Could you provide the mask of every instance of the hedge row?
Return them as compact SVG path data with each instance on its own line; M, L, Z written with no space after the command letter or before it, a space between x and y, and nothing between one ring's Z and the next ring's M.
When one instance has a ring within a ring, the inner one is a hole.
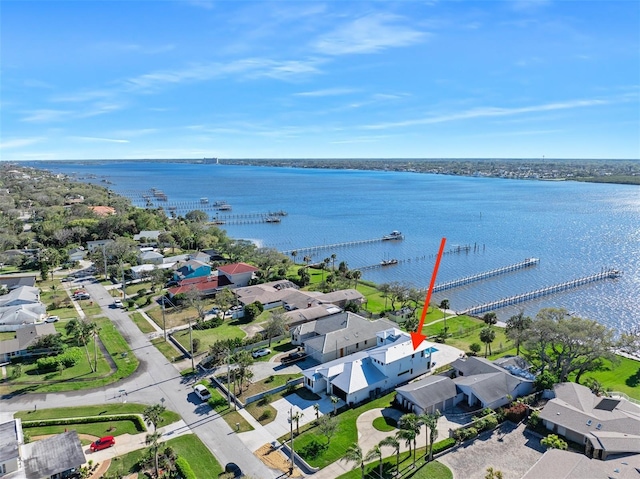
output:
M54 356L49 356L38 358L36 362L37 368L45 371L56 370L61 363L66 368L72 367L82 359L82 352L80 348L76 347L71 347L61 354Z
M186 459L180 456L177 457L175 464L178 472L183 479L197 479L197 478L190 465Z
M452 438L447 438L445 439L437 442L433 444L433 454L437 454L443 451L453 447L456 443L456 440Z
M147 430L143 420L139 415L119 415L97 416L62 419L54 419L30 421L23 421L22 424L24 428L37 427L43 427L55 425L63 425L84 424L127 420L133 422L137 431L140 432L144 432Z

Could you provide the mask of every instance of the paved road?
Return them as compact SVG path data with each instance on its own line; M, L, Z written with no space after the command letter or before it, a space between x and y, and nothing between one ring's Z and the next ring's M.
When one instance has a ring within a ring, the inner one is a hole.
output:
M222 418L199 400L192 391L192 384L186 382L173 365L157 350L124 312L112 307L113 298L101 284L85 284L86 289L92 297L93 301L100 305L104 313L116 326L128 343L140 362L139 368L133 375L114 384L97 389L63 393L18 395L11 398L2 400L2 408L4 412L42 408L53 408L74 405L101 404L122 401L147 404L159 403L164 397L166 407L181 415L189 428L198 436L217 458L223 467L228 462L234 462L241 466L245 474L262 479L270 479L278 477L281 473L267 468L241 441Z

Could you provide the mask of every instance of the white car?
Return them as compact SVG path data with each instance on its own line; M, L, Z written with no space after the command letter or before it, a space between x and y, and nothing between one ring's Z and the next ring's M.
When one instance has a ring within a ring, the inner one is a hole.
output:
M115 308L124 308L124 306L122 302L122 300L117 298L118 299L115 299L113 304Z
M201 400L206 401L211 398L211 394L207 388L203 385L199 384L194 387L194 391L195 393Z
M252 357L254 358L258 358L264 356L265 356L271 353L271 350L267 348L263 348L252 352Z
M52 323L57 322L60 320L59 316L55 315L56 316L50 316L45 319L45 322L48 323Z

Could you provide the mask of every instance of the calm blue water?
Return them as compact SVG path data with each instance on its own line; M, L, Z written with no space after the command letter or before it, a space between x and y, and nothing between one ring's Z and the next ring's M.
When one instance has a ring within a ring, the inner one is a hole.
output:
M284 210L289 213L280 224L224 225L230 236L258 240L262 245L284 250L380 237L395 229L403 232L406 239L322 250L312 255L317 262L336 253L336 264L344 260L354 269L394 257L401 261L398 265L364 271L363 277L379 283L401 281L420 287L428 286L440 238L447 237L447 250L457 245L472 245L472 252L445 255L441 262L438 283L518 262L530 257L540 257L540 265L434 295L436 302L448 297L453 309L460 310L474 305L599 272L603 268L614 267L624 271L622 278L593 283L574 290L496 311L502 320L524 308L526 314L533 315L542 307L564 307L576 314L598 320L612 327L623 329L640 325L640 191L637 186L476 178L408 173L139 162L94 162L90 164L45 164L49 170L85 177L90 174L97 175L91 182L109 179L113 190L133 199L135 204L144 206L143 191L155 187L164 191L170 200L162 206L191 202L178 210L179 215L200 207L198 199L225 200L232 205L234 214Z

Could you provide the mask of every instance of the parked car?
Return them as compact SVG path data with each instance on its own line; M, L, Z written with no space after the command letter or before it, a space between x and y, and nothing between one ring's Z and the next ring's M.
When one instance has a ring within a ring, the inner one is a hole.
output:
M307 355L303 352L295 352L291 353L286 356L282 357L281 362L281 363L286 364L293 363L301 360L305 358L306 356Z
M121 299L117 298L116 298L113 303L113 304L115 308L124 308L124 306Z
M93 442L90 446L90 450L95 452L101 450L108 448L115 445L115 440L113 436L107 436L99 439Z
M59 316L55 315L54 316L50 316L45 319L45 322L48 323L52 323L57 322L60 320Z
M262 348L252 352L252 357L254 358L258 358L264 356L265 356L271 353L271 350L268 348Z
M206 401L211 398L211 394L207 388L203 385L199 384L194 387L194 391L195 393L201 400Z
M243 477L243 474L240 468L237 464L233 463L227 463L225 467L225 473L232 473L234 477L235 478L239 478Z
M77 300L86 300L90 299L90 295L86 293L77 293L79 294L74 294L74 298Z
M65 277L61 279L61 282L69 282L73 281L73 278L68 276L69 277Z

